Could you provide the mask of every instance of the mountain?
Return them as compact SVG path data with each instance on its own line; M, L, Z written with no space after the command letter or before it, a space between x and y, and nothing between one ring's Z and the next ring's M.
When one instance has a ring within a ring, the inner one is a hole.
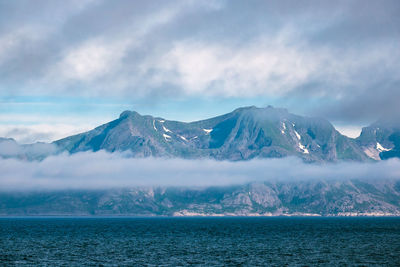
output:
M8 192L0 192L0 216L59 215L68 215L133 216L137 215L144 216L199 216L203 215L214 216L229 215L227 216L290 215L355 216L400 215L400 182L382 179L378 181L356 180L337 181L319 180L254 183L224 187L189 188L175 187L159 187L112 189L101 191L80 191Z
M51 144L39 143L28 145L19 145L12 139L0 138L0 157L33 160L41 160L47 156L63 152L75 153L83 151L128 151L133 157L174 157L190 159L209 158L234 161L261 158L296 156L308 162L361 161L377 160L400 156L400 128L394 120L381 120L363 129L360 137L353 139L342 135L325 119L299 116L290 113L285 109L269 107L265 108L243 107L221 116L189 123L168 120L125 110L117 119L86 132L56 141ZM325 216L382 215L393 215L400 216L400 182L383 177L372 181L366 178L338 177L335 181L323 178L300 181L298 176L290 180L261 182L227 186L192 188L180 186L172 187L135 187L119 189L115 188L104 190L39 190L7 192L0 190L0 215L104 215L176 216L197 215L219 216L224 215L320 215Z
M377 160L382 159L386 159L396 157L400 157L400 119L394 118L384 118L386 119L381 119L367 127L364 127L360 135L357 139L357 142L367 155Z
M212 158L220 160L246 160L258 157L259 158L298 156L309 162L347 160L365 161L370 159L356 141L341 134L325 119L298 116L290 113L285 109L269 107L265 108L259 108L252 106L237 109L230 113L209 119L188 123L168 120L147 115L143 116L133 111L124 111L119 118L87 132L65 138L54 142L60 150L64 150L74 153L82 151L97 151L103 149L110 152L119 151L130 151L133 156L140 157L154 156L159 157L204 158Z

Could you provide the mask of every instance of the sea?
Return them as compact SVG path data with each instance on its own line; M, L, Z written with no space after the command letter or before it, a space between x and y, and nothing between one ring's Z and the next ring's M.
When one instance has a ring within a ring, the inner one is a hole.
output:
M0 266L184 266L188 265L199 266L400 266L400 218L375 217L371 218L358 217L344 218L338 217L326 218L304 217L231 217L216 218L212 217L154 218L109 218L87 217L66 218L54 217L26 217L24 218L0 218Z

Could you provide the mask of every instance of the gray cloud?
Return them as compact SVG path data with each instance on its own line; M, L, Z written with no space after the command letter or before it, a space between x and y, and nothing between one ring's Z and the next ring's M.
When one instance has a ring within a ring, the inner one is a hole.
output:
M295 3L291 1L158 1L37 1L1 1L0 6L0 81L1 95L62 95L108 97L127 97L147 100L161 97L168 100L178 97L206 96L213 97L257 97L274 98L292 111L311 115L322 114L330 119L348 122L375 119L386 114L397 112L400 70L400 16L400 5L398 1L310 1Z
M259 181L280 181L295 180L300 181L314 179L326 180L361 179L400 179L400 161L396 159L374 163L343 163L319 165L313 164L306 164L295 158L254 160L241 162L218 161L208 159L200 160L167 159L163 158L131 158L128 154L112 153L100 152L88 152L71 155L64 154L47 158L42 161L24 161L13 159L0 159L0 190L52 190L75 189L100 189L141 186L222 186Z

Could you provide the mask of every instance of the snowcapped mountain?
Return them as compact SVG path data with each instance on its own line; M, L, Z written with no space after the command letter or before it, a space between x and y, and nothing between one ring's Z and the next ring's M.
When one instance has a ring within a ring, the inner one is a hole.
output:
M29 160L42 159L47 155L55 154L67 151L73 153L84 151L128 151L133 157L175 157L189 159L209 158L235 161L262 158L297 156L308 162L361 161L371 161L400 156L400 131L396 124L380 121L364 128L359 138L354 139L341 135L326 119L297 116L284 109L272 108L243 107L224 115L204 120L188 123L168 120L147 115L143 116L133 111L124 111L119 118L87 132L72 136L47 144L18 145L13 139L0 139L0 157L15 157ZM336 177L339 179L313 179L258 182L235 185L194 188L174 186L168 187L157 186L141 187L113 188L101 190L80 190L17 192L0 192L0 215L142 215L151 216L160 215L175 216L208 215L213 216L230 215L250 216L257 215L306 215L341 216L400 215L400 184L398 180L382 176L377 180Z
M90 131L58 140L50 144L40 143L21 145L9 138L0 138L0 157L7 158L17 158L29 160L41 160L47 156L64 152L74 153L85 151L95 151L104 150L110 152L121 151L127 151L134 157L175 157L188 159L211 158L221 160L246 160L254 158L277 158L289 156L299 157L308 162L331 161L369 161L400 157L400 125L399 120L393 119L380 120L363 129L360 136L355 139L347 137L339 133L330 122L322 118L301 116L289 113L286 109L269 107L261 108L252 106L237 109L229 113L209 119L187 123L183 122L167 120L163 118L140 114L134 111L124 111L119 118L96 128Z
M359 137L357 138L357 142L367 155L375 160L386 159L394 157L400 157L400 120L393 118L387 119L381 119L367 127L363 128L361 133Z
M342 135L325 119L304 117L292 114L285 109L269 107L265 108L259 108L252 106L237 109L230 113L220 116L204 120L188 123L168 120L147 115L143 116L133 111L125 111L115 120L89 131L54 142L61 150L66 150L72 153L83 151L97 151L103 149L110 152L119 151L129 151L135 156L143 157L150 156L157 156L192 158L198 158L209 157L221 160L245 160L259 157L263 158L274 157L297 156L302 158L306 161L368 160L369 158L355 140Z

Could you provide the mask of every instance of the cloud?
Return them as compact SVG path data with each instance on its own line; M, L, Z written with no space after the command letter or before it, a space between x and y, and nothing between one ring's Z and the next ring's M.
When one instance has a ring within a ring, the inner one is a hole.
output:
M4 97L34 95L133 99L146 103L155 99L169 100L203 96L225 99L234 97L245 98L264 98L266 103L272 99L295 112L311 115L319 114L335 120L350 122L375 119L380 116L397 111L397 105L400 70L400 34L398 30L400 6L398 0L366 4L362 1L308 1L304 3L294 3L290 1L209 1L205 3L197 1L71 1L57 2L45 0L41 1L4 2L0 6L0 94Z
M99 40L89 40L78 47L69 51L56 68L56 74L58 78L63 77L66 79L89 80L89 81L106 74L114 69L124 54L124 44L106 44Z
M36 142L50 142L66 137L83 132L93 129L96 125L86 125L68 124L58 123L50 124L38 123L40 124L26 125L21 125L13 124L1 125L0 130L0 137L13 138L18 142L24 144L28 144Z
M362 130L362 126L347 126L335 125L336 130L337 130L342 134L351 138L355 138L359 137Z
M154 62L152 68L158 71L154 80L160 83L173 83L179 88L183 88L183 92L189 95L196 94L203 94L213 96L238 97L251 97L259 95L282 95L290 91L299 84L306 81L308 77L318 65L315 61L307 59L307 52L301 51L296 47L290 47L279 36L278 38L258 39L242 47L234 47L227 45L186 41L178 43L158 61Z
M312 164L306 164L297 158L274 159L264 159L238 162L218 161L206 159L202 160L194 160L155 158L130 158L129 154L113 153L112 154L101 151L96 153L90 152L80 153L71 155L63 154L49 157L41 161L24 161L13 159L0 159L0 190L52 190L75 189L106 189L124 187L147 186L176 186L181 187L224 186L259 181L279 181L296 180L300 181L314 179L324 180L363 179L400 179L400 161L396 159L374 163L342 163L318 165Z
M4 158L16 158L24 160L33 160L42 159L52 154L54 154L59 150L55 145L46 143L37 143L25 145L19 145L15 140L11 139L4 138L0 138L0 162Z

